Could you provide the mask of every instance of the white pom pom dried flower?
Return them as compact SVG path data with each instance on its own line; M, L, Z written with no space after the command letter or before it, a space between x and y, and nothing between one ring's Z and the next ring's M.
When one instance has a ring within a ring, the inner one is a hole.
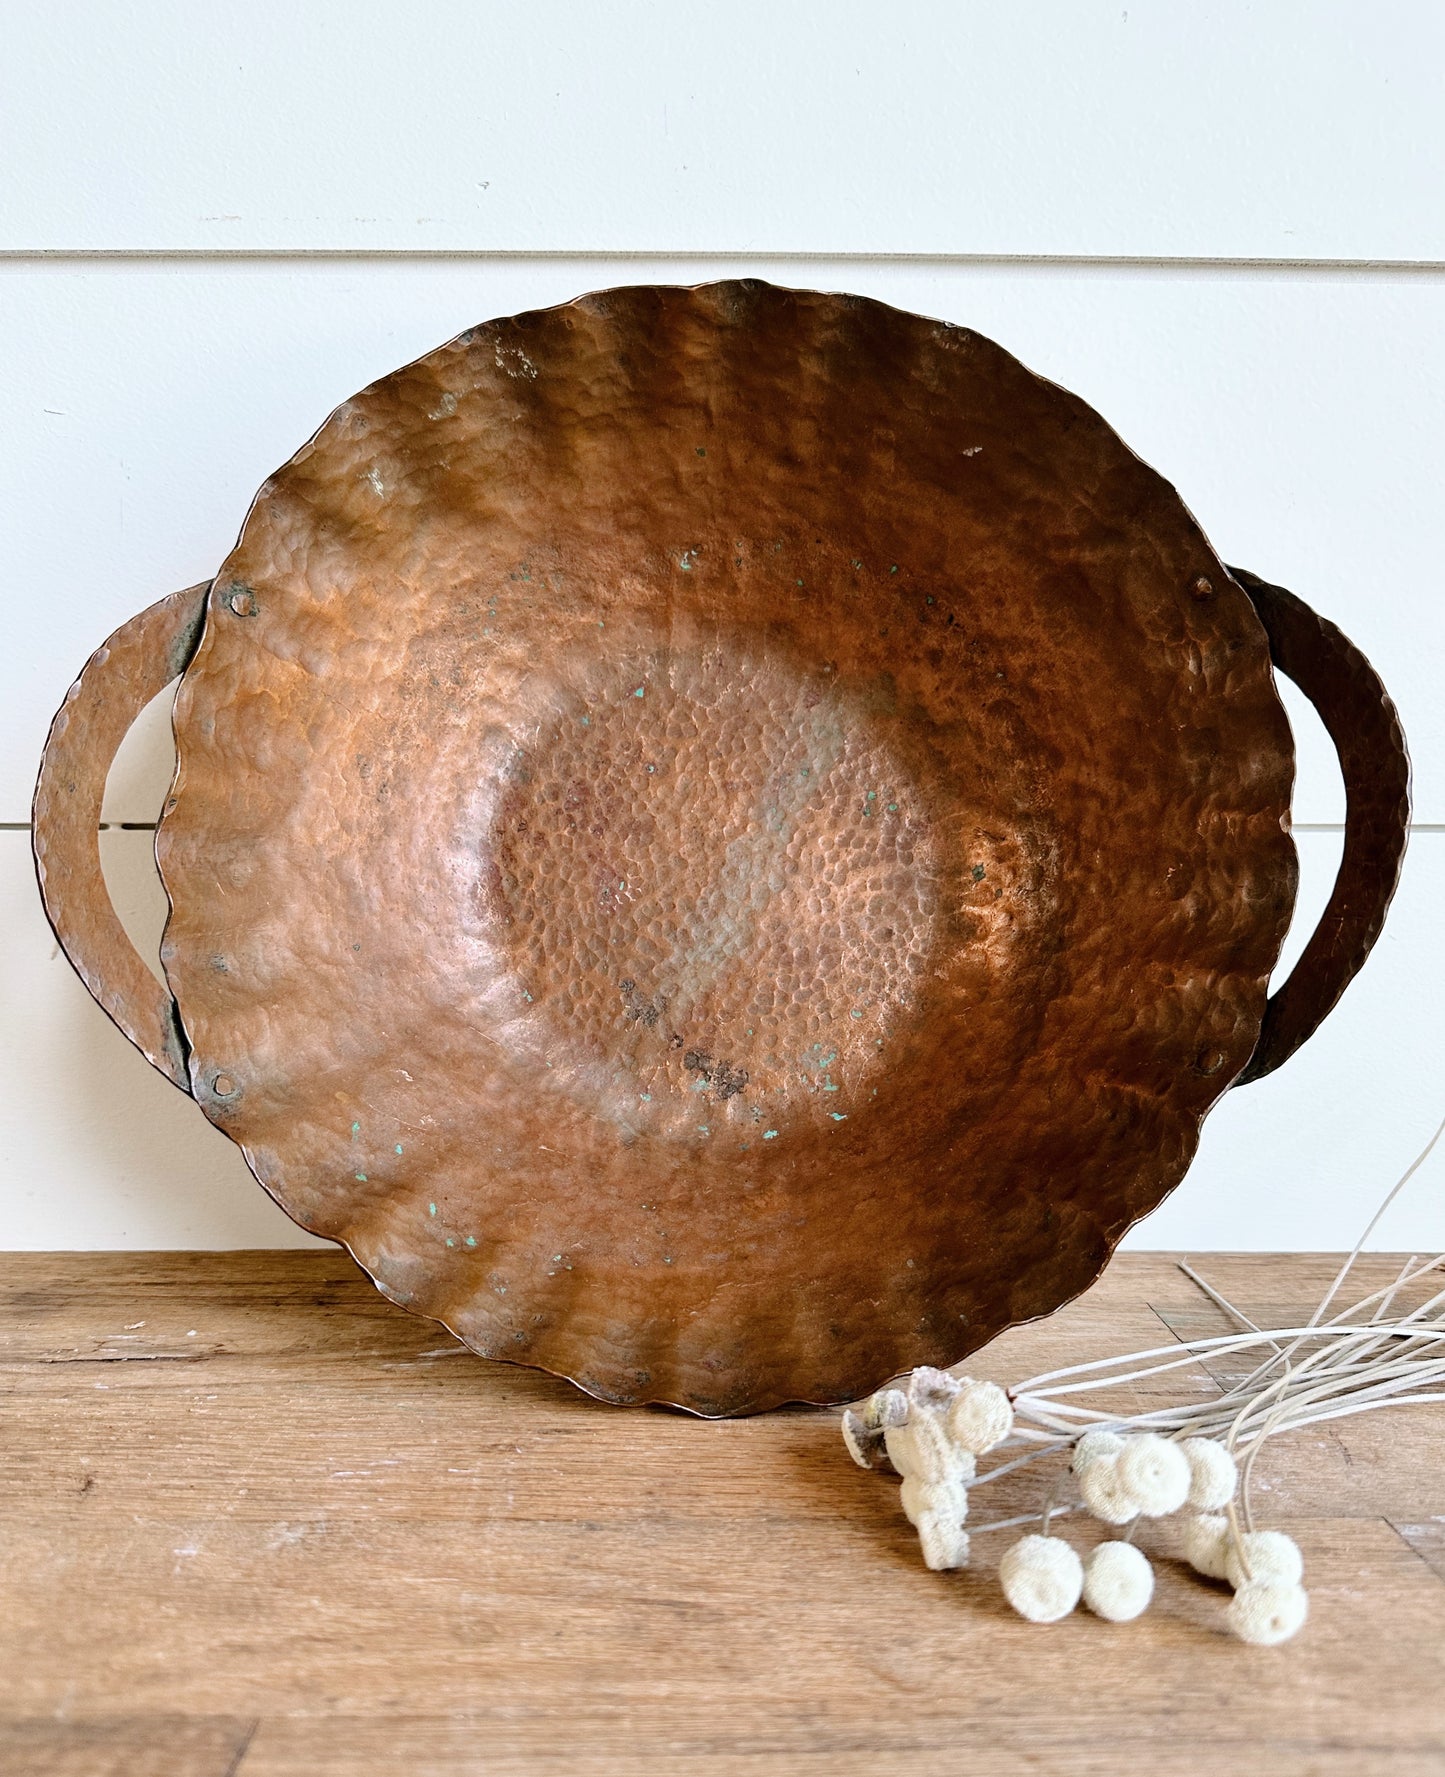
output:
M1179 1448L1189 1464L1190 1482L1187 1498L1189 1504L1204 1512L1219 1512L1233 1497L1237 1486L1238 1472L1233 1456L1220 1442L1206 1438L1192 1438L1181 1441Z
M986 1453L1007 1438L1013 1426L1013 1409L1005 1391L993 1382L967 1380L950 1403L946 1415L947 1428L955 1443L963 1450L977 1455Z
M909 1416L909 1403L907 1394L900 1388L886 1388L875 1393L864 1406L863 1413L865 1424L871 1429L883 1429L904 1424Z
M850 1408L843 1413L841 1427L843 1440L851 1458L862 1469L875 1469L883 1466L887 1458L882 1430L868 1427L862 1414Z
M1138 1513L1151 1518L1168 1515L1182 1507L1188 1495L1191 1476L1190 1465L1178 1445L1151 1432L1127 1437L1115 1459L1117 1480L1120 1491L1133 1502Z
M1231 1601L1226 1614L1229 1627L1241 1640L1256 1645L1275 1645L1292 1637L1304 1623L1308 1614L1308 1596L1300 1584L1264 1578L1241 1586Z
M1075 1550L1062 1539L1029 1534L1010 1547L1000 1561L999 1576L1007 1601L1020 1614L1033 1622L1053 1622L1070 1613L1078 1602L1083 1586L1083 1566Z
M970 1542L968 1534L961 1524L947 1514L925 1514L916 1525L925 1566L932 1571L948 1571L968 1566Z
M1248 1584L1269 1581L1289 1586L1298 1584L1302 1578L1303 1564L1300 1550L1292 1538L1280 1531L1263 1531L1244 1534L1238 1548L1230 1538L1225 1557L1225 1576L1234 1587L1241 1588Z
M1114 1525L1126 1524L1138 1516L1138 1507L1120 1484L1117 1471L1118 1455L1111 1453L1099 1456L1085 1466L1079 1476L1080 1493L1088 1510L1103 1522Z
M918 1533L925 1565L932 1570L941 1571L967 1565L969 1540L963 1528L969 1508L967 1481L972 1479L975 1469L972 1457L960 1452L955 1454L956 1468L945 1480L929 1481L912 1476L904 1478L899 1496L905 1514Z
M1185 1519L1183 1539L1185 1558L1196 1571L1208 1578L1226 1579L1226 1560L1233 1542L1227 1518L1221 1514L1203 1514Z
M1081 1475L1090 1464L1102 1456L1115 1455L1123 1448L1124 1439L1114 1432L1100 1429L1086 1432L1076 1443L1071 1461L1072 1469L1075 1475Z
M943 1412L960 1390L963 1384L948 1371L928 1366L920 1366L911 1372L906 1381L907 1395L912 1407L926 1411Z
M959 1453L948 1435L941 1415L913 1406L906 1423L900 1426L888 1426L884 1432L888 1458L900 1474L928 1481L944 1481L956 1468Z
M1108 1621L1125 1622L1138 1617L1148 1606L1154 1590L1154 1572L1144 1553L1132 1544L1118 1541L1106 1541L1096 1546L1084 1560L1083 1600L1092 1612Z
M970 1465L967 1469L962 1466L943 1480L929 1481L910 1476L905 1478L900 1489L900 1503L910 1522L917 1528L923 1516L937 1513L952 1514L960 1525L967 1519L969 1505L967 1482L973 1478L971 1459L965 1459Z

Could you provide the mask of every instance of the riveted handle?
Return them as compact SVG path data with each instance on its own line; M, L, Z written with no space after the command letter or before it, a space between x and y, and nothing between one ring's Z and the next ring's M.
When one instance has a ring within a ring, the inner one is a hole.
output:
M1347 795L1343 859L1327 908L1287 981L1268 999L1257 1046L1235 1085L1258 1079L1276 1069L1304 1043L1332 1009L1375 945L1398 880L1408 835L1410 762L1396 708L1368 660L1340 631L1293 594L1237 567L1228 571L1250 597L1266 631L1273 663L1297 685L1319 714L1338 752Z
M109 768L124 737L145 705L186 669L203 627L209 582L169 595L126 623L92 656L54 719L45 748L33 804L33 846L44 909L63 950L96 1001L160 1072L188 1093L187 1046L175 1004L134 948L115 913L102 873L98 836L102 803Z

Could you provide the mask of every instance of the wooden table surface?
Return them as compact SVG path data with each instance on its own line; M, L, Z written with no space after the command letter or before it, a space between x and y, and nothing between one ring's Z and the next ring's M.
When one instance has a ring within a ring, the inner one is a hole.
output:
M1289 1528L1303 1546L1313 1614L1293 1644L1252 1650L1222 1632L1226 1592L1182 1567L1174 1524L1151 1527L1141 1540L1161 1557L1155 1606L1135 1624L1112 1626L1081 1612L1053 1627L1024 1623L1004 1604L992 1569L1007 1535L976 1539L972 1571L928 1574L889 1479L859 1471L844 1456L835 1415L807 1409L723 1424L597 1405L555 1379L474 1359L439 1329L387 1305L340 1253L243 1253L0 1257L0 1353L6 1394L0 1452L3 1606L0 1610L0 1769L10 1777L459 1777L463 1773L943 1774L970 1771L1335 1774L1445 1773L1445 1408L1400 1408L1281 1438L1262 1465L1261 1522ZM1055 1364L1229 1328L1168 1255L1123 1255L1094 1290L1051 1320L1006 1335L969 1367L1006 1382ZM1222 1256L1195 1263L1244 1310L1279 1326L1313 1304L1333 1267L1327 1258ZM999 1482L997 1508L1030 1509L1039 1483ZM1382 1282L1400 1263L1376 1257L1362 1274ZM1084 1544L1092 1527L1071 1517L1059 1528ZM1203 1370L1180 1372L1201 1393L1217 1386Z

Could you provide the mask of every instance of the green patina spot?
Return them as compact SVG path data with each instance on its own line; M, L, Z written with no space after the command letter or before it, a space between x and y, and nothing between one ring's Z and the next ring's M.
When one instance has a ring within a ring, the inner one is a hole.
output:
M455 1240L451 1237L447 1237L445 1245L449 1248L455 1247Z
M395 1145L395 1153L400 1156L403 1152L403 1146L399 1143Z
M776 1139L778 1135L778 1130L773 1130L765 1131L763 1135L763 1140L771 1140Z
M645 1092L640 1095L643 1102L650 1102L652 1099L652 1094L649 1092Z
M645 686L639 686L634 690L633 695L636 698L643 698L645 694Z
M710 1134L710 1127L707 1125L698 1125L697 1127L699 1132L705 1136Z
M428 1206L428 1211L430 1216L435 1217L437 1214L437 1206L435 1202L430 1202Z
M862 1011L857 1009L850 1010L850 1016L856 1020L861 1020L864 1015Z
M359 1182L367 1182L367 1174L360 1172L354 1173L354 1178Z
M890 568L890 573L896 574L898 571L898 564L893 564Z
M351 1126L351 1134L353 1140L357 1138L360 1132L361 1126L358 1122L354 1122Z
M477 1240L475 1236L468 1235L465 1243L468 1247L475 1248L477 1245Z
M847 1114L842 1113L833 1112L829 1114L833 1121L838 1121L847 1120Z
M698 446L700 447L695 447L696 455L701 458L705 458L707 453L704 447Z
M898 808L898 804L895 802L888 804L888 812L896 812Z
M973 867L972 872L972 879L976 882L982 881L986 874L984 866L980 864Z

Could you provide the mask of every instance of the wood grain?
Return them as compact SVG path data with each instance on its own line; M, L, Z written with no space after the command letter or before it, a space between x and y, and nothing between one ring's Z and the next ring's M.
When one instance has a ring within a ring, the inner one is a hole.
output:
M1169 1524L1146 1534L1160 1574L1155 1608L1137 1624L1111 1627L1082 1614L1045 1630L1011 1615L993 1580L998 1538L978 1538L972 1572L937 1576L923 1570L892 1483L848 1464L831 1414L802 1410L722 1424L603 1408L548 1377L484 1363L381 1300L341 1253L6 1255L0 1262L0 1371L7 1403L0 1518L7 1605L0 1617L0 1770L27 1777L336 1777L535 1773L953 1773L981 1760L1005 1769L1102 1773L1135 1758L1165 1777L1192 1771L1409 1777L1445 1769L1445 1581L1440 1408L1376 1414L1279 1441L1262 1470L1261 1520L1290 1527L1304 1548L1313 1615L1297 1642L1250 1650L1222 1633L1225 1593L1183 1569ZM1224 1325L1166 1254L1124 1254L1089 1294L1048 1321L1013 1331L972 1365L1000 1379ZM1234 1255L1195 1261L1246 1312L1286 1321L1316 1300L1333 1260ZM974 1520L1030 1508L1038 1484L1003 1482ZM1400 1261L1376 1255L1361 1264L1371 1284L1394 1275Z

